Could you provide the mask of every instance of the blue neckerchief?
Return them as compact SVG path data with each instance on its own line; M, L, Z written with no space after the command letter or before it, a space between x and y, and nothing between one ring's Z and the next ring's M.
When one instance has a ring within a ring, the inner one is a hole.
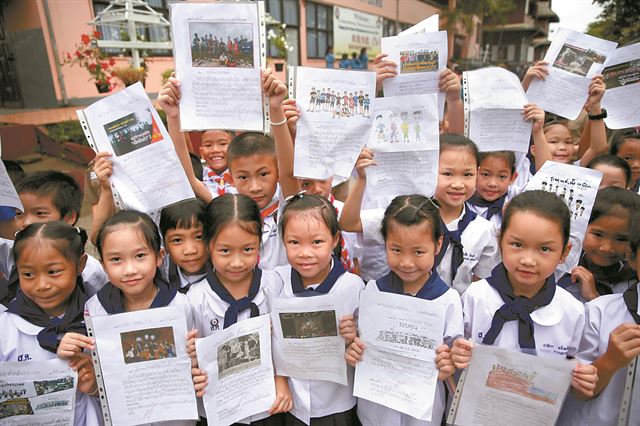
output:
M108 314L114 314L125 313L124 302L124 296L122 291L109 282L96 294L101 304ZM153 300L149 309L164 307L168 306L175 297L177 293L176 289L172 287L162 279L156 277L154 280L154 284L158 288L158 292Z
M429 278L422 287L416 294L415 297L427 300L435 300L447 292L449 288L446 283L442 280L434 269ZM411 296L410 294L404 292L404 287L402 282L398 276L393 272L390 273L375 281L380 291Z
M210 287L218 297L229 305L225 313L224 320L224 329L236 323L239 314L246 309L251 309L250 316L252 318L260 315L259 308L253 301L257 294L260 288L262 274L262 270L256 267L253 273L248 295L237 300L233 297L219 280L212 269L207 271L206 279Z
M506 198L507 194L505 193L504 195L493 201L489 201L485 200L476 193L472 197L468 202L473 205L479 207L486 207L487 209L485 219L489 220L495 215L502 217L502 211Z
M443 231L443 242L442 247L435 259L435 266L439 266L450 244L452 245L452 259L450 267L451 273L451 283L455 278L459 266L463 263L464 257L463 246L461 242L461 235L472 221L477 217L477 214L465 205L465 213L458 223L458 228L454 231L449 231L443 220L441 218L441 227Z
M84 322L84 307L86 300L86 296L83 290L82 280L80 276L76 278L76 285L68 301L68 305L62 318L55 317L51 318L34 302L21 291L18 291L14 299L8 306L8 312L18 315L27 321L33 324L44 328L38 333L37 338L39 345L44 349L55 354L60 342L58 336L70 332L79 333L85 335L87 334Z
M183 294L186 294L194 283L189 283L183 287L178 271L178 267L170 258L169 262L168 273L169 285L174 288L179 292ZM211 268L208 262L204 266L205 273L208 273Z
M493 270L491 276L486 280L490 285L497 290L504 303L494 314L491 325L482 342L483 344L492 345L500 333L505 323L509 321L518 320L518 341L521 349L535 349L534 324L530 316L532 312L541 307L548 305L552 301L555 294L556 286L555 280L553 274L548 278L540 291L532 299L522 296L514 296L512 287L503 263L499 263Z
M623 299L626 305L628 310L633 318L635 320L636 324L640 324L640 315L638 315L638 292L637 285L633 285L626 290L623 294Z
M10 273L8 278L0 278L0 305L8 306L10 302L14 299L19 289L19 279L18 275L17 270L14 265Z
M333 266L325 280L316 288L305 288L300 275L294 268L291 268L291 279L292 289L295 296L304 297L308 297L321 295L329 293L333 286L340 276L346 272L341 262L336 256L332 256L333 260Z

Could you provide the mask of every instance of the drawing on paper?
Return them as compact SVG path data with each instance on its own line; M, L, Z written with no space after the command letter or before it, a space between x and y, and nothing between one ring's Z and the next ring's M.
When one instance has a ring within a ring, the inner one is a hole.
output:
M0 403L0 419L16 416L23 415L30 415L34 414L33 410L29 401L27 398L22 398L18 399L13 399L5 401Z
M312 87L309 93L309 98L307 112L312 112L316 113L323 112L331 114L332 118L344 118L354 116L358 116L369 117L371 99L368 93L361 91L347 90L343 90L327 87L318 88Z
M583 49L569 44L564 44L561 49L552 66L583 77L587 75L593 63L603 64L606 59L605 55L592 50Z
M583 191L592 189L586 182L579 182L574 178L566 178L562 179L551 176L542 182L541 190L554 193L560 197L565 203L569 207L572 219L575 220L583 216L585 211Z
M542 388L534 386L534 381L536 376L536 372L529 372L521 371L503 366L498 364L494 364L487 377L486 386L502 391L520 395L532 399L555 405L559 396L555 393L547 391Z
M254 68L253 23L225 22L189 22L189 28L191 47L191 61L193 67L208 67L212 68L219 67Z
M173 328L169 326L149 329L138 330L120 333L124 363L129 364L177 357Z
M404 111L384 111L376 115L374 126L377 136L376 141L380 143L419 143L423 142L422 127L424 124L422 117L422 111Z
M400 73L405 74L427 72L433 72L438 70L439 58L439 52L436 50L428 50L418 50L400 51Z
M222 379L227 376L242 371L259 366L261 361L260 342L260 337L258 332L238 337L229 340L217 348L218 379Z
M162 135L149 108L145 108L142 113L131 113L104 125L104 127L110 143L116 156L124 155L154 143L163 140Z
M37 381L33 381L36 392L38 396L51 393L56 392L67 390L73 388L74 381L73 377L69 376L53 380Z
M607 67L603 71L603 75L607 90L617 87L623 86L640 82L640 59L636 59L634 60Z
M326 310L326 311L283 313L279 314L284 339L291 338L302 339L332 336L337 336L337 330L336 315L334 310Z

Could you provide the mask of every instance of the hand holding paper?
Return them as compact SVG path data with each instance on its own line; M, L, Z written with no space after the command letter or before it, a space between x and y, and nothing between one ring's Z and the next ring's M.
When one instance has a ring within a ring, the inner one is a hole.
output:
M471 359L471 357L474 345L472 341L461 338L459 338L454 341L453 346L451 352L451 358L455 368L461 370L467 368Z
M539 61L535 63L535 64L528 68L522 81L522 86L526 93L532 81L536 79L544 81L549 74L548 66L548 62L544 61Z
M165 112L168 118L179 118L180 114L179 102L181 97L180 84L174 72L167 82L162 87L158 95L157 101L159 105Z
M376 93L380 93L382 89L383 84L384 80L389 78L393 78L397 76L397 64L389 59L386 53L379 53L374 59L373 65L373 69L376 74Z

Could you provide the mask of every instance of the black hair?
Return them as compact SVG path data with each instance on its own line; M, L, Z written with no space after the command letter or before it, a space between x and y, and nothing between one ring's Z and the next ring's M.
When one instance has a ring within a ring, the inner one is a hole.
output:
M199 225L204 226L205 220L205 215L206 203L199 199L194 199L182 201L162 209L160 217L159 228L163 238L170 229L188 229Z
M107 236L116 229L122 226L136 226L147 244L155 253L159 253L161 249L161 237L158 228L152 219L147 215L138 211L128 210L122 210L117 213L104 222L100 229L96 238L96 247L101 257L103 253L103 248L104 242Z
M287 202L285 207L279 220L280 234L284 240L284 233L287 224L292 215L302 213L313 217L319 220L325 224L333 237L340 233L340 228L336 209L330 201L324 197L316 195L308 195L301 193L294 196ZM334 249L334 254L339 257L341 249L341 243L339 238L338 243Z
M24 178L26 174L22 166L18 162L10 160L2 160L6 169L10 179L15 186L17 182Z
M629 238L629 246L631 254L631 259L636 259L638 251L640 248L640 211L636 210L631 212L632 216L630 221Z
M502 150L500 151L495 151L481 152L479 155L479 166L486 158L496 157L502 159L506 162L510 169L512 174L515 172L515 166L516 160L515 155L513 151Z
M202 162L200 158L194 154L190 152L189 154L192 166L195 176L199 181L203 181L203 167Z
M440 153L448 149L464 149L468 151L472 156L475 160L477 167L479 164L479 158L480 156L478 148L476 144L468 138L460 134L448 133L444 133L439 136Z
M640 133L637 129L633 128L628 128L624 129L620 129L613 132L609 140L609 153L613 155L617 155L621 147L624 143L626 139L640 139Z
M67 224L61 221L56 221L52 222L36 223L31 224L16 234L15 240L13 246L13 255L16 265L23 250L31 241L39 239L46 240L66 259L77 264L82 256L85 252L84 248L87 240L87 235L84 230Z
M61 172L55 171L42 171L28 174L16 184L16 190L18 194L22 194L26 193L35 195L39 197L46 197L51 199L53 204L59 212L62 219L70 213L76 213L76 220L80 216L83 194L77 182L70 176Z
M275 162L276 154L275 143L271 136L256 132L245 132L235 137L229 144L227 152L227 163L229 167L235 159L256 156L267 155L273 157Z
M590 224L599 218L608 215L623 216L631 218L632 213L640 210L640 195L632 191L617 187L609 187L598 190L589 221Z
M386 242L390 228L395 224L407 227L418 225L427 222L434 242L437 243L443 233L441 225L441 220L436 202L433 200L421 195L413 194L415 195L401 195L394 198L385 211L381 226L381 233Z
M588 163L587 168L593 169L599 165L607 165L613 167L619 168L623 171L626 178L626 186L630 186L632 177L632 172L630 167L628 163L621 158L611 154L604 154L594 158Z
M513 215L518 212L530 212L549 220L557 223L562 230L563 246L568 244L570 235L571 217L571 213L566 204L562 201L558 195L550 192L539 190L534 190L530 191L526 191L516 196L508 203L503 215L500 238L504 235L510 224Z
M225 194L214 199L207 205L204 218L204 239L208 245L219 233L226 225L233 223L237 223L243 229L252 234L256 235L260 242L262 234L262 220L260 214L260 210L256 202L249 197L241 194Z

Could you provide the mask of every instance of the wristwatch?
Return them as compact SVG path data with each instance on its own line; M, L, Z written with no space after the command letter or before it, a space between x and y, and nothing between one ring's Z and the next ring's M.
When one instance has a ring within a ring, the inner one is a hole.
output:
M596 115L591 115L593 114L588 113L588 119L591 120L600 120L606 118L607 118L607 112L605 108L601 108L601 113Z

